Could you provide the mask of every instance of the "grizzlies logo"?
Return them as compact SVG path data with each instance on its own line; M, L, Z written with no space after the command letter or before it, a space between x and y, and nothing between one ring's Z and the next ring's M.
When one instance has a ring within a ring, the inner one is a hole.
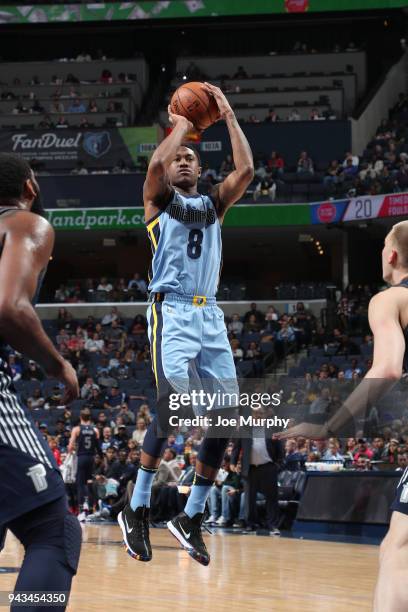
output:
M90 132L84 134L83 143L83 147L86 153L91 156L95 158L99 158L106 154L110 150L111 146L111 140L109 132L96 132L94 133Z

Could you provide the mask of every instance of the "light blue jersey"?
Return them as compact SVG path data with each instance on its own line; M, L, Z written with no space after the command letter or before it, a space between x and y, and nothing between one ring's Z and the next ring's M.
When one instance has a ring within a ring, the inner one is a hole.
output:
M147 313L153 370L158 392L158 415L162 432L169 432L167 418L170 392L188 393L192 388L237 395L238 389L235 366L225 324L223 311L217 306L215 296L218 286L222 256L221 229L214 204L210 197L202 195L184 196L175 190L166 208L149 221L147 228L152 247L153 257L149 279L150 303ZM207 414L208 405L192 406L196 414ZM211 410L231 406L217 400Z
M149 278L149 291L156 293L175 293L181 295L214 297L217 291L222 259L222 246L220 225L214 204L209 196L203 195L184 196L175 190L173 196L166 208L148 222L147 228L153 251L153 258Z

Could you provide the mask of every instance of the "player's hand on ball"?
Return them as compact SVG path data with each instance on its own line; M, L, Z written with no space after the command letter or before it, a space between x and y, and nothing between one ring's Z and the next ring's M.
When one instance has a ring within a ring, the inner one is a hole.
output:
M176 114L171 111L171 107L172 106L168 105L168 109L169 121L173 128L174 128L179 124L184 124L186 132L191 132L195 131L195 129L193 123L189 121L185 116L179 115Z
M229 115L234 113L226 97L220 88L213 85L207 82L204 82L204 87L209 95L213 96L217 104L219 110L220 118L225 119Z

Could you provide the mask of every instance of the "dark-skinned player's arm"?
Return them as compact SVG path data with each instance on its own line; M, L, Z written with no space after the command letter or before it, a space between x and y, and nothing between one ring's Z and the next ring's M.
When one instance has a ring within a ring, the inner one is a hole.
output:
M322 426L306 423L300 424L283 432L280 437L291 437L300 435L311 438L317 437L341 436L341 430L351 418L355 419L361 416L368 406L374 405L386 392L390 390L401 377L405 350L405 341L400 321L400 311L395 289L389 289L374 296L371 300L369 306L369 322L374 338L374 344L373 365L361 382L345 401L337 412Z
M228 209L244 195L248 186L253 181L254 171L253 156L248 142L227 99L219 87L206 83L204 85L208 93L213 96L217 103L221 119L225 119L231 142L235 170L228 175L223 182L214 186L213 193L216 203L218 218L222 221Z
M65 386L64 402L68 403L78 396L78 383L76 374L70 363L64 360L58 352L45 332L31 302L35 294L39 277L42 271L47 267L54 243L54 231L50 224L40 216L27 211L18 211L3 218L1 222L1 233L4 233L2 254L0 260L0 337L19 352L34 360L42 366L48 375L62 381Z
M184 117L180 115L173 114L168 106L169 120L173 127L172 131L160 144L154 152L152 156L149 164L143 189L143 194L145 215L146 223L160 210L167 201L172 191L167 174L167 169L174 159L178 149L184 140L187 133L194 130L193 124Z

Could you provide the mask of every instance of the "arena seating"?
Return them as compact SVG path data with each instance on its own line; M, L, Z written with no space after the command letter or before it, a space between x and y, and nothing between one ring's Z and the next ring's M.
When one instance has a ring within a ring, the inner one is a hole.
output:
M22 129L37 128L43 115L49 115L51 122L55 123L62 114L70 125L77 126L83 117L95 126L106 125L115 125L119 122L123 125L133 124L149 81L148 66L143 58L118 60L97 60L88 62L68 61L0 63L0 125L8 129ZM84 113L76 113L76 118L68 109L74 98L79 98L88 110L90 100L95 100L100 112ZM31 110L36 100L44 112L35 112ZM26 111L17 113L17 105L21 105ZM111 101L113 109L107 113L106 108ZM60 110L55 109L56 104L62 105Z
M171 85L171 92L185 80L200 80L207 79L219 86L227 93L239 119L243 121L251 120L263 121L268 113L269 108L273 108L281 120L286 120L292 109L297 108L301 119L308 120L312 109L316 111L324 117L341 117L352 112L358 96L365 90L365 55L361 52L352 53L271 55L264 57L235 57L203 58L197 57L179 58L176 65L177 75ZM164 109L160 116L161 120L165 122L166 117Z

